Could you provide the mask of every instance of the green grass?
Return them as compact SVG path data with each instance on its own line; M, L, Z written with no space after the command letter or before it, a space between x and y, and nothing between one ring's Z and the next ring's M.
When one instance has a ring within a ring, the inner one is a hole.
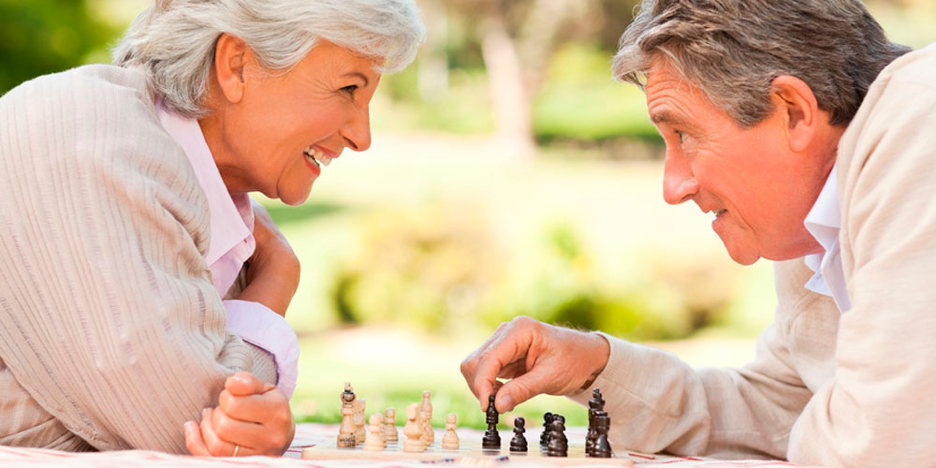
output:
M367 414L393 407L399 416L409 404L420 402L422 390L430 390L433 395L433 424L443 428L446 414L455 412L462 427L485 428L484 417L477 399L471 394L458 371L459 363L469 352L456 353L455 349L464 350L469 343L462 343L455 347L432 338L403 334L418 341L415 345L404 340L386 340L387 328L380 327L349 333L359 338L319 339L301 340L302 355L300 369L315 369L302 374L297 392L293 400L294 411L302 422L337 423L341 421L339 397L345 380L351 381L358 397L367 401ZM542 413L549 411L565 414L572 425L587 425L587 415L582 407L565 398L541 396L519 406L510 416L523 416L532 421L541 419ZM381 343L395 344L410 349L402 352L398 349L374 349L361 342L367 337L375 337ZM391 330L389 334L400 338L400 332Z
M746 269L731 262L705 216L692 206L669 207L660 199L661 164L642 162L610 163L580 158L572 152L528 165L499 160L485 139L376 134L374 150L362 155L348 153L325 170L306 205L288 208L276 201L262 200L289 239L303 266L300 288L286 316L301 339L300 379L293 405L299 420L337 423L340 393L346 380L353 383L359 396L368 400L369 411L393 405L400 412L427 388L434 393L434 423L441 427L447 412L455 412L464 426L483 427L483 412L459 374L459 363L493 331L495 323L476 316L465 317L457 333L427 333L418 326L382 321L359 328L342 327L334 304L335 272L349 262L368 262L361 256L374 219L398 213L443 213L479 224L497 240L497 256L513 265L507 275L509 289L543 273L535 267L544 242L555 242L555 235L575 236L580 246L561 242L567 250L587 250L594 284L613 290L633 287L669 270L685 271L687 282L700 275L687 264L706 264L705 275L714 275L705 288L720 288L742 301L726 311L729 324L723 337L752 337L772 318L773 304L769 263ZM563 397L538 397L512 412L537 422L545 411L562 413L574 425L585 424L585 410ZM667 289L647 295L647 307L661 308L672 302ZM517 297L535 299L536 289ZM398 225L412 222L400 216Z

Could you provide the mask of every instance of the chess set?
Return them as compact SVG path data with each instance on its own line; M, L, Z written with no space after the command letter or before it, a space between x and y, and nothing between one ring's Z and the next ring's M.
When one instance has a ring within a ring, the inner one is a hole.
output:
M499 421L499 415L494 405L495 395L490 397L486 417L487 429L480 440L460 440L457 431L457 418L455 414L447 414L445 433L437 444L435 430L431 427L432 408L430 391L423 392L421 403L413 403L407 408L402 440L396 425L396 414L394 408L387 408L385 412L372 414L365 429L365 400L356 397L350 383L346 383L344 392L340 395L342 420L337 437L330 441L305 449L301 458L320 460L380 460L387 461L410 460L434 463L478 462L483 463L519 462L547 465L590 465L631 466L635 463L624 453L614 453L608 440L610 418L603 409L604 401L599 389L594 389L592 398L589 402L589 428L584 444L570 444L565 434L565 418L561 415L549 413L544 414L544 428L540 435L538 448L530 449L526 436L525 420L521 416L514 419L513 436L507 447L503 447L500 434L496 427Z

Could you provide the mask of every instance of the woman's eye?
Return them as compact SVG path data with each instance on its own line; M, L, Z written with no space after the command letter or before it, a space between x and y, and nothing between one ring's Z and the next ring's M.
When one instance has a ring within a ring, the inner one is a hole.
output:
M358 89L358 85L351 85L341 88L341 91L343 91L353 95L356 90Z

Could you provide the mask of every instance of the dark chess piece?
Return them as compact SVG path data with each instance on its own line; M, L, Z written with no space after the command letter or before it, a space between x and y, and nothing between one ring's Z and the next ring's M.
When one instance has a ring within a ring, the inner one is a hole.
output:
M486 421L488 428L484 434L482 440L482 449L500 449L501 445L501 440L496 427L499 421L499 414L496 409L495 404L495 395L491 395L489 398L489 405L486 414Z
M568 440L564 433L565 429L565 418L560 415L555 415L550 425L550 434L546 449L546 456L551 457L568 457Z
M585 444L585 450L586 456L593 456L593 452L598 438L598 433L595 424L590 414L589 421L589 426L586 437Z
M547 446L549 433L549 427L551 423L554 416L552 412L546 412L544 415L544 420L543 429L540 438L540 447L544 449Z
M522 417L517 417L514 421L514 427L513 431L514 435L510 443L510 452L528 452L528 444L524 435L525 431L525 419Z
M608 438L608 434L610 427L610 418L606 411L596 411L595 418L595 424L598 435L593 452L588 456L599 458L611 458L613 453Z
M588 401L589 411L589 423L585 445L586 456L592 456L598 437L598 433L595 426L595 415L596 411L603 411L605 403L599 388L593 388L593 397Z

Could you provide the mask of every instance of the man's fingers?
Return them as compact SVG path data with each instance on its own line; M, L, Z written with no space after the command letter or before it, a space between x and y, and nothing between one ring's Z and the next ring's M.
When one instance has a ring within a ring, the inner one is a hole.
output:
M191 455L198 456L207 457L211 455L204 441L198 424L193 421L189 421L184 424L184 430L186 446Z
M475 389L475 393L479 399L482 411L486 411L488 403L489 396L495 392L495 385L498 383L496 379L501 367L500 362L494 357L489 356L481 361L473 381L469 385Z
M514 363L523 362L526 358L532 342L531 323L535 321L526 317L520 317L505 325L501 325L486 347L481 348L477 351L472 363L468 366L463 365L463 374L466 367L474 367L474 375L466 375L466 380L473 393L479 398L482 410L486 410L489 396L494 393L496 378L503 373L505 367L509 366L508 373L515 371Z
M226 379L225 384L225 388L232 396L245 396L265 393L275 387L255 377L251 372L241 371Z
M502 322L492 335L480 346L465 359L461 364L460 369L469 386L477 398L478 396L477 390L472 386L479 364L490 349L495 348L497 344L505 333L510 324L509 322Z
M526 366L526 359L519 359L515 361L507 364L502 367L497 377L501 379L511 379L519 376L523 374L527 371Z
M518 405L541 393L543 393L555 379L544 366L538 366L533 368L528 372L513 379L507 382L497 391L495 405L500 413L511 411Z

